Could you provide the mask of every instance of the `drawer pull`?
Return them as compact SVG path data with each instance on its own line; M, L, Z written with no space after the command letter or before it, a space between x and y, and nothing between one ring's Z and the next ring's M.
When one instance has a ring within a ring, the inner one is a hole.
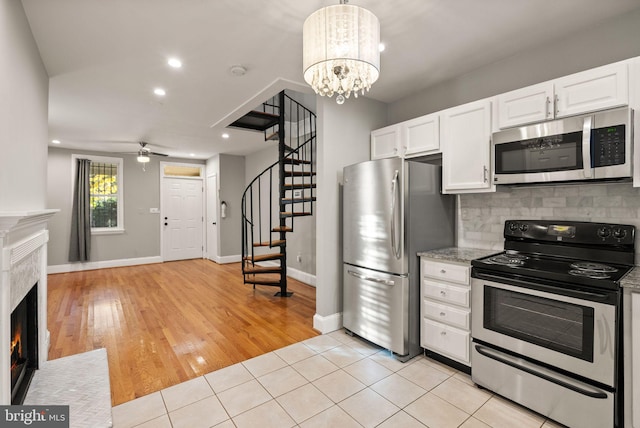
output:
M442 290L441 289L440 293L442 296L446 296L446 291Z
M440 316L444 317L446 315L445 312L440 312Z
M441 269L440 272L440 273L445 274L446 272L446 270L445 269Z
M443 336L446 336L446 331L441 331L441 333L439 333Z

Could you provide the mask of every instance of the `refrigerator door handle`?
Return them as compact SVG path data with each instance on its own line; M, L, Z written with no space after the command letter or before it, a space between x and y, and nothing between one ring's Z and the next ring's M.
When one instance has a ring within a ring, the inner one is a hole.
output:
M394 281L369 276L361 274L357 272L351 270L347 270L348 273L353 276L363 280L370 281L382 284L389 286L393 286L394 285Z
M398 199L398 185L399 171L395 170L394 177L392 181L392 193L391 216L390 224L391 234L391 243L392 249L395 255L396 259L400 259L400 249L398 243L396 240L396 219L395 212L398 205L397 201Z

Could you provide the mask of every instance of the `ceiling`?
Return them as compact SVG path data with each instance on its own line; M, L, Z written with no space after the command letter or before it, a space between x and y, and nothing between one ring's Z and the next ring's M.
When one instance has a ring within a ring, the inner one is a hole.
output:
M302 76L302 25L307 16L317 9L340 2L321 0L92 0L21 0L50 80L49 117L49 137L61 141L60 147L113 152L136 151L138 141L147 141L151 150L179 157L206 159L217 153L244 155L265 147L261 133L225 129L228 124L283 88L309 92ZM352 0L350 4L367 8L377 15L381 24L381 40L387 47L381 55L381 75L367 96L388 104L417 91L515 54L525 49L551 41L640 7L640 0L482 0ZM184 64L179 70L167 66L168 57L179 57ZM234 65L243 65L248 72L240 78L229 71ZM165 88L166 96L158 97L152 91L157 87ZM224 131L231 135L227 141L220 136Z

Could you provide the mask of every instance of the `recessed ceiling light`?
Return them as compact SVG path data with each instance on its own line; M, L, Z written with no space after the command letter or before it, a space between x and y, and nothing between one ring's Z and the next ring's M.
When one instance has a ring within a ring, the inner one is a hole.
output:
M55 144L61 144L60 140L55 139L50 141L52 142L50 143Z
M234 65L229 68L231 74L236 77L240 77L245 75L247 71L247 70L244 66L240 65Z
M190 153L189 155L190 157L194 157L196 155L194 153Z
M169 58L167 64L168 62L168 65L174 68L180 68L182 67L182 63L179 59L175 58Z
M230 135L228 133L224 133L220 136L224 139L229 139Z
M158 96L164 96L166 95L166 91L164 89L160 88L155 88L153 92Z
M386 47L384 43L380 43L379 46L379 52L383 52L386 48Z

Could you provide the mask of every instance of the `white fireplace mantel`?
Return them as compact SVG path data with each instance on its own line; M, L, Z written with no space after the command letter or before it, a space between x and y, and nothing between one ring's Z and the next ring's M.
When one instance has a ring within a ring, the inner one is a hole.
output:
M11 405L10 341L11 329L11 312L33 286L37 283L38 291L38 362L41 366L47 359L49 344L49 337L47 327L47 252L48 232L47 225L49 218L60 210L48 209L46 210L0 212L0 405Z

